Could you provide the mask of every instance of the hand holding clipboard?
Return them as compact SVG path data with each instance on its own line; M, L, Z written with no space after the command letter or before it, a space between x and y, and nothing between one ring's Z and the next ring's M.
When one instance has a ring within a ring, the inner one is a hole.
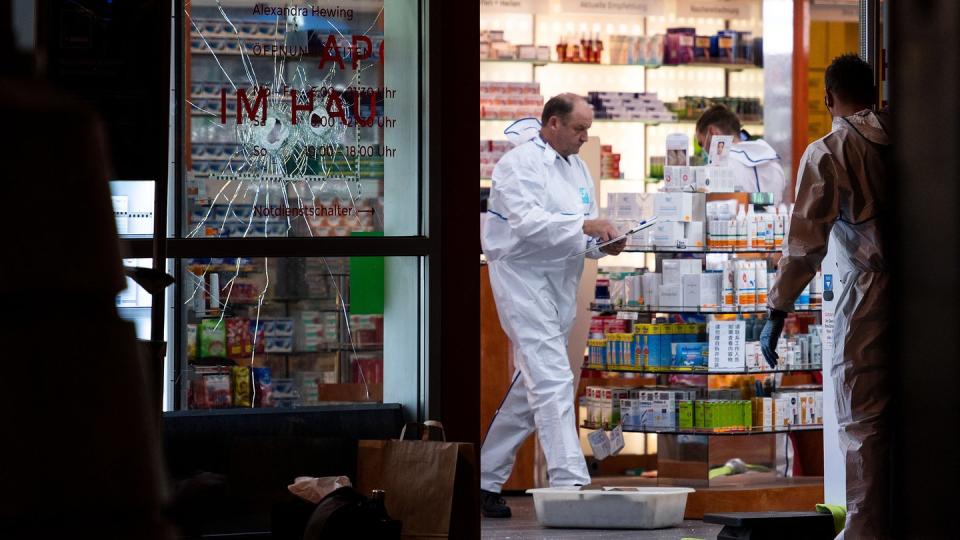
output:
M652 226L657 220L657 216L653 216L640 222L634 227L618 236L617 237L595 245L585 250L572 256L581 256L592 251L597 250L611 244L615 243Z

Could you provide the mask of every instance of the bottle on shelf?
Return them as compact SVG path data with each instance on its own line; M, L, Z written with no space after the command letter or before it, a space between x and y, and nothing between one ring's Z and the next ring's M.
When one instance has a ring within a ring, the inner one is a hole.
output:
M746 214L744 205L739 205L738 212L736 218L736 232L735 249L747 249L747 231Z
M574 39L572 39L572 49L568 50L569 54L568 59L569 62L577 63L579 61L581 53L581 45Z
M603 43L598 32L596 35L594 42L594 55L593 62L599 64L601 63L601 57L603 49Z
M568 47L565 35L561 35L559 42L556 46L557 58L557 62L566 62L567 60Z
M585 63L590 61L591 47L590 41L586 34L581 34L580 45L581 43L580 55L579 62Z

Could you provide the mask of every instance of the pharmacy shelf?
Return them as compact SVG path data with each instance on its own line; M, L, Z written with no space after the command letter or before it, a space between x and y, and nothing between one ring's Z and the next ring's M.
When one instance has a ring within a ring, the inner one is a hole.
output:
M643 428L623 427L623 433L638 433L668 435L699 435L722 436L734 436L765 435L806 431L823 431L823 424L793 425L774 429L754 428L719 428L715 429L699 428L680 429L676 428ZM609 429L609 426L603 426L584 422L580 427L589 430Z
M695 248L671 248L667 247L659 248L649 248L628 246L622 251L636 253L709 253L732 254L774 254L781 253L782 249L717 249Z
M648 120L638 119L634 120L618 119L596 118L593 121L594 124L600 123L631 124L658 125L663 124L675 124L682 123L675 120ZM479 122L514 122L520 118L481 118Z
M536 67L542 67L554 65L585 67L613 67L659 69L680 69L720 68L729 71L739 71L764 68L751 63L731 62L701 62L678 64L661 64L657 65L620 63L563 62L536 60L508 59L480 59L480 64L524 64Z
M690 307L681 307L677 306L671 307L629 306L615 308L611 306L601 306L591 302L590 307L590 311L609 313L692 313L715 314L761 313L766 313L767 310L765 306L760 308L742 308L739 306L732 308L712 308ZM821 308L813 308L809 307L803 308L798 307L793 310L796 312L820 312Z
M690 368L686 369L676 367L662 368L619 366L603 366L591 364L584 364L583 369L606 372L633 373L648 375L674 374L685 375L756 375L802 373L822 372L822 366L815 366L770 370L712 371L705 369Z
M257 354L295 356L313 355L320 353L332 353L341 351L352 352L355 350L358 354L362 353L379 352L383 351L383 345L360 345L352 347L348 344L344 344L338 345L328 345L318 346L316 350L298 351L286 351L288 352L273 351L258 353Z

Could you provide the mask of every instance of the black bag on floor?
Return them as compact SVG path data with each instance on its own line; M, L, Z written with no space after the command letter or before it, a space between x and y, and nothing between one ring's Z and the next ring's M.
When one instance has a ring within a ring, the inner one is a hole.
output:
M389 540L399 540L401 536L401 525L399 521L392 520L388 517L382 499L370 500L351 487L343 487L332 492L322 499L308 522L303 540L322 540L348 538L352 537Z

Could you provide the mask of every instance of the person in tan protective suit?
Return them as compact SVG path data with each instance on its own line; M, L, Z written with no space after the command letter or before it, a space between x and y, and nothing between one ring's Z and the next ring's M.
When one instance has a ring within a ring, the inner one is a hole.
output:
M829 238L832 234L838 262L839 295L836 305L833 357L827 372L835 384L839 439L846 463L847 525L838 538L863 540L889 537L889 485L887 478L889 454L887 407L890 398L889 367L883 339L888 329L888 312L884 297L889 287L887 255L881 233L882 211L886 204L887 161L892 152L888 114L871 110L875 94L872 68L853 54L837 57L825 72L825 103L833 118L832 131L807 147L799 166L796 204L776 278L768 297L769 318L759 341L768 364L777 365L776 347L786 315L803 289L814 276L827 252Z

